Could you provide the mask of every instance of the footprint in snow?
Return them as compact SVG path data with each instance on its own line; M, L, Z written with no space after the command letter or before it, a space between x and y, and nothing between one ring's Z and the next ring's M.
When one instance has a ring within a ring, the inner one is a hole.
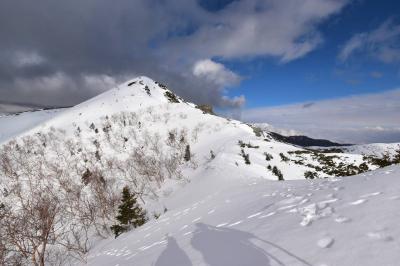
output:
M132 253L130 251L126 251L123 255L123 257L130 255Z
M278 211L283 210L290 209L295 207L298 205L287 205L289 206L284 206L277 209Z
M362 198L367 198L377 196L383 193L381 192L373 192L375 193L370 193L360 196Z
M348 203L351 205L359 205L364 203L367 202L367 199L361 199Z
M199 217L197 218L193 220L192 219L192 223L198 222L199 221L203 218L201 217Z
M400 198L400 196L393 196L388 199L392 200L399 200Z
M259 216L259 220L260 219L266 218L272 216L276 214L276 212L271 212L265 215Z
M135 253L131 255L124 260L129 260L137 255L137 253Z
M295 197L291 197L287 199L282 200L278 202L277 201L277 205L288 205L297 203L303 200L304 198L300 196L293 196Z
M194 232L189 231L191 232L187 232L183 234L183 236L187 236L193 233Z
M229 223L222 223L220 224L219 224L215 227L222 227L227 225Z
M181 231L187 228L188 226L189 225L185 225L181 227L180 230Z
M334 212L334 208L330 207L328 203L320 202L318 203L313 203L304 207L300 208L299 207L299 212L303 217L302 216L302 221L300 223L301 226L306 226L310 225L313 221L318 220L325 217L331 216Z
M228 225L228 227L230 227L241 224L243 221L241 220L239 221L238 221L234 223Z
M336 221L334 222L341 223L346 223L351 222L351 218L346 217L342 216L339 216L334 219Z
M319 240L318 239L317 245L321 248L329 248L334 244L334 240L333 238L329 236L326 236L324 237Z
M380 240L385 242L389 242L394 240L392 236L388 235L385 231L386 230L378 230L376 231L368 232L367 235L371 240Z
M338 201L338 199L336 198L332 198L332 199L321 201L318 203L320 207L321 206L326 206L326 204L332 203Z
M256 217L262 214L262 212L258 212L258 213L253 214L247 217L249 219Z

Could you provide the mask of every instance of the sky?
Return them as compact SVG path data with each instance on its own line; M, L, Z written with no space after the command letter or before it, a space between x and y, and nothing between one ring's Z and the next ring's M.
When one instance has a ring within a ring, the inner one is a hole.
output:
M178 94L193 102L211 104L221 113L250 122L270 123L275 127L314 137L329 138L337 141L357 143L378 142L400 142L400 3L393 0L136 0L79 0L59 1L1 0L0 5L0 102L20 102L44 105L74 105L139 75L145 75L167 84Z

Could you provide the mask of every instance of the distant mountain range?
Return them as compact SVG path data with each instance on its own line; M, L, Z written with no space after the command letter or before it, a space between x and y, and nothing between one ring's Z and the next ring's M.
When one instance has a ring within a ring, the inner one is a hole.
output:
M333 142L329 140L321 139L316 139L301 135L295 136L286 136L273 132L269 132L269 135L274 139L278 141L295 145L305 147L317 146L322 147L331 147L346 146L350 146L353 144L344 144Z
M44 110L61 109L71 107L69 106L55 106L43 105L31 103L18 102L10 101L1 101L0 99L0 114L14 114L26 112L31 111Z

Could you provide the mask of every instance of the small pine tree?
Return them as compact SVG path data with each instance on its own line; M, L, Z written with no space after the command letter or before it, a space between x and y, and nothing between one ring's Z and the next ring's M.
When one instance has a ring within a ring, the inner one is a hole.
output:
M283 181L284 180L283 175L279 169L278 169L275 165L272 169L273 174L277 176L279 181Z
M306 171L304 174L305 178L308 179L313 179L318 177L318 174L315 172L310 171Z
M274 158L273 157L271 154L270 154L266 152L264 152L265 158L268 162L269 161Z
M115 225L111 226L111 229L114 233L117 238L121 233L128 231L132 227L136 228L142 225L147 221L146 212L144 209L142 209L138 203L134 193L131 193L129 187L125 186L123 189L121 203L118 208L119 214L115 217L119 223Z
M245 162L245 164L250 165L251 163L249 158L249 154L246 154L244 150L245 149L241 149L241 155L243 158Z
M211 160L215 159L216 155L215 154L211 149L210 152L210 158Z
M251 164L249 157L249 154L245 154L244 156L245 162L248 166L249 165Z
M191 160L191 156L190 145L186 145L185 153L184 158L184 160L188 162L189 161Z

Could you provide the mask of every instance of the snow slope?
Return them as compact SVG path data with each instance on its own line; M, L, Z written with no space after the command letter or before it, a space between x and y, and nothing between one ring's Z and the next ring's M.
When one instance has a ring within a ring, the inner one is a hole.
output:
M344 152L349 153L355 154L372 155L372 156L381 157L385 154L392 155L396 153L396 152L400 150L400 143L374 143L372 144L354 145L346 147L340 147Z
M62 109L54 109L52 110L29 111L17 114L0 114L0 143L4 142L32 128L45 121L50 119L55 116L59 114L64 110Z
M146 265L167 266L206 265L217 266L250 265L254 266L279 265L305 265L334 266L375 265L395 266L400 264L400 229L399 225L400 199L400 166L393 166L357 176L313 181L302 180L281 182L273 182L238 171L234 173L228 170L216 161L211 170L203 172L177 194L164 200L169 211L156 220L150 222L141 228L123 235L117 238L101 241L90 253L87 265Z
M28 158L32 167L51 164L46 173L53 188L61 181L79 190L77 194L92 199L91 186L81 181L86 170L98 171L111 192L117 195L133 176L148 188L144 197L146 211L160 213L165 207L169 210L157 220L153 218L144 227L120 236L117 240L107 239L101 241L93 235L90 242L95 244L88 256L88 265L210 265L215 266L238 265L353 265L360 256L371 256L371 247L385 253L385 258L375 257L361 265L395 265L394 246L398 248L398 231L393 225L397 221L390 216L399 211L394 203L399 186L396 177L400 170L394 167L354 178L307 181L304 176L308 172L314 172L320 177L330 177L330 169L342 168L344 172L359 171L362 164L372 170L378 167L363 160L363 155L347 153L320 154L273 140L267 134L256 132L246 124L205 113L193 104L185 102L162 85L146 77L138 77L90 100L59 113L43 118L44 122L27 130L21 128L15 142L6 148L12 167L14 158ZM176 140L184 136L182 143L190 145L191 162L178 162L183 174L161 179L164 183L158 184L133 168L126 169L139 154L164 163L174 157L171 151L179 151L180 147L174 150L167 144L171 137ZM282 172L284 179L298 181L274 182L278 178L270 168L275 167ZM106 218L103 229L115 222ZM0 198L1 199L13 204L13 197ZM378 192L371 200L364 195ZM107 209L109 217L114 217L114 212ZM18 161L16 165L23 168L24 162ZM354 251L349 255L344 253L350 248ZM33 149L21 145L36 145ZM13 182L14 174L7 178ZM24 180L23 171L19 180ZM151 146L152 141L160 145ZM0 191L4 190L0 181ZM62 196L58 202L64 203ZM355 229L363 229L360 234ZM6 181L5 186L13 183Z
M191 137L191 146L197 165L203 167L209 159L211 151L218 155L226 157L226 163L236 164L239 168L244 166L249 173L269 179L276 180L276 176L266 169L267 165L276 166L282 172L285 179L304 179L304 172L316 170L305 165L312 164L317 167L321 165L311 155L297 156L287 154L304 150L292 145L275 141L266 134L257 137L251 127L239 121L231 120L204 113L193 104L186 102L177 96L174 103L164 94L173 93L164 86L146 77L138 77L87 101L65 111L24 133L24 135L32 135L39 132L48 132L53 128L64 131L67 137L74 138L78 131L83 140L89 144L95 140L99 140L99 135L94 133L90 126L99 126L114 115L119 116L127 114L134 114L140 120L137 126L151 134L156 134L166 138L173 129L184 129ZM353 164L357 166L364 162L362 156L358 154L333 154L337 163ZM112 132L110 137L119 139L130 133L125 131L123 127L111 121ZM241 150L250 157L251 165L245 165L241 154ZM287 156L292 161L286 162L282 161L280 154ZM273 158L267 162L265 158L265 153L271 154ZM319 177L330 176L328 174L321 172ZM245 146L239 146L238 141L242 141ZM370 169L376 169L375 165L369 165ZM295 164L294 160L303 161ZM186 176L191 177L191 171ZM100 138L100 142L106 141Z

